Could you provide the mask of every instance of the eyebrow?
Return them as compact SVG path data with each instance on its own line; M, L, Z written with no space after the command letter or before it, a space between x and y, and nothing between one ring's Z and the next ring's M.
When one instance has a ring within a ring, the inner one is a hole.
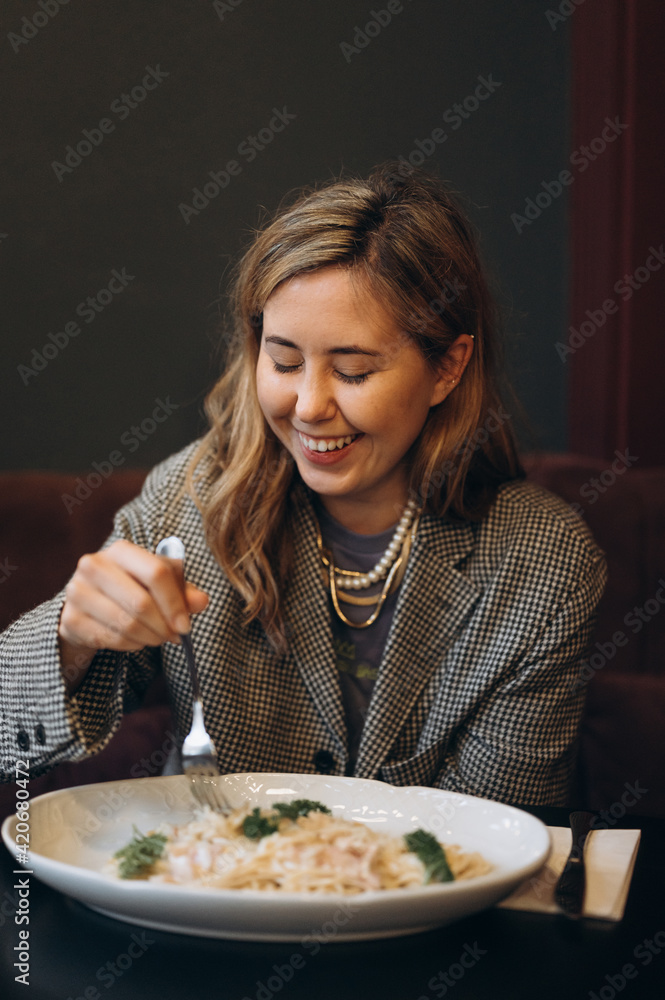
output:
M380 358L382 356L381 352L361 347L358 345L349 345L347 346L333 347L326 352L331 355L360 355ZM265 342L297 350L301 350L295 343L285 338L276 335L272 335L265 338Z

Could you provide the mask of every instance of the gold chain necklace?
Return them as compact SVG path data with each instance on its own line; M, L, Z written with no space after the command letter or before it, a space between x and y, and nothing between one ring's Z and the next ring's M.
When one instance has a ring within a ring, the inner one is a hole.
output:
M333 606L337 615L345 625L358 629L367 628L376 621L388 596L398 588L404 576L411 548L419 526L420 512L418 512L403 539L399 553L388 572L381 591L378 595L364 597L342 590L338 585L338 581L341 576L363 578L367 575L358 571L342 570L334 565L331 551L324 547L320 528L316 518L317 540L317 548L323 565L324 581L330 591ZM340 608L340 599L347 603L358 605L375 605L368 619L359 623L351 621Z

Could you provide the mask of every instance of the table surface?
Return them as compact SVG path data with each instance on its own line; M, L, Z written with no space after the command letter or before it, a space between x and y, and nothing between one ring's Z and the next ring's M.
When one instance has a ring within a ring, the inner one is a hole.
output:
M632 1000L665 998L665 821L629 816L616 827L640 827L643 833L624 919L619 923L590 920L571 921L562 916L492 909L434 931L382 941L357 943L325 942L315 955L311 945L241 943L190 937L137 927L103 916L32 879L30 885L30 981L28 989L14 982L19 927L15 925L14 861L2 845L0 852L0 995L7 1000L22 997L31 1000L97 1000L108 995L113 1000L274 1000L328 1000L371 1000L431 1000L445 996L460 1000L550 1000ZM550 808L527 808L549 825L567 825L567 811Z

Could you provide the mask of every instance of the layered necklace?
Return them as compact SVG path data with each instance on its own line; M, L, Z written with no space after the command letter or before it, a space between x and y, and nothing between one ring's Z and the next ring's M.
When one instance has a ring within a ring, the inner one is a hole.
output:
M420 515L416 502L410 499L399 521L388 547L373 569L366 573L342 569L334 565L332 552L324 547L321 532L317 521L317 545L335 612L343 623L353 628L366 628L377 619L389 594L396 590L403 578L412 544L417 532ZM366 621L358 623L350 620L341 609L340 601L354 605L375 606ZM383 581L383 586L379 594L370 596L357 593Z

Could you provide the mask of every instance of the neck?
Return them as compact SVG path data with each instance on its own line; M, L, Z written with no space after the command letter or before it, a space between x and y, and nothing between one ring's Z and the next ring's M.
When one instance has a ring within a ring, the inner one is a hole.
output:
M347 500L343 498L318 496L318 500L329 514L340 524L348 530L358 534L372 535L378 534L391 528L398 522L404 511L406 504L406 500L402 503L398 503L393 500L389 502L362 502Z

